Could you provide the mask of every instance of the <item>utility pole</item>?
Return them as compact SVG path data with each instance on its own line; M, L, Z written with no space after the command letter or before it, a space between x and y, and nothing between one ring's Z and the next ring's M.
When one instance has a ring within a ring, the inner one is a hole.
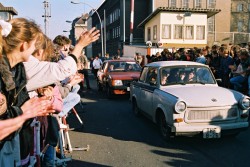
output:
M49 0L46 0L42 3L44 3L44 15L41 16L44 17L44 24L45 28L44 26L45 35L48 36L49 36L49 19L51 16L51 10Z
M130 19L130 45L132 45L133 41L133 37L134 23L134 0L131 0L131 4Z

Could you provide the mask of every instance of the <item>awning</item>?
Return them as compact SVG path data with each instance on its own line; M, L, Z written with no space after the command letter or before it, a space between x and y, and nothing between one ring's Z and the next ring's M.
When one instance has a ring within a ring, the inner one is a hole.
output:
M195 48L193 47L202 48L204 47L208 44L189 44L175 43L163 43L162 49L163 48L174 48L172 47L179 48Z

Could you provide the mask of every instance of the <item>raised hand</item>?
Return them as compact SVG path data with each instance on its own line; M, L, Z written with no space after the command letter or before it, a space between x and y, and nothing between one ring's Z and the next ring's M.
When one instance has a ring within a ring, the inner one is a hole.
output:
M78 44L79 44L83 47L85 47L91 43L99 39L100 35L100 31L98 29L97 31L95 27L94 27L88 31L84 31L80 36L79 41L78 39Z
M91 43L99 39L100 35L100 31L98 29L97 31L95 27L94 27L88 31L85 31L81 34L77 43L75 46L74 50L71 53L77 57L77 58L81 55L82 49Z

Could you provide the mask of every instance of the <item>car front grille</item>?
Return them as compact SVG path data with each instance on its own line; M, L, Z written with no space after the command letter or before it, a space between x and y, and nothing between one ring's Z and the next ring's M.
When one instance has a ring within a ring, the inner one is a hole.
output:
M187 117L186 117L188 122L210 122L226 120L230 120L234 119L238 117L238 107L236 106L229 106L231 107L226 107L220 108L216 107L210 108L189 108L187 111Z
M123 85L129 87L131 82L133 81L131 80L123 80L122 83L123 81Z

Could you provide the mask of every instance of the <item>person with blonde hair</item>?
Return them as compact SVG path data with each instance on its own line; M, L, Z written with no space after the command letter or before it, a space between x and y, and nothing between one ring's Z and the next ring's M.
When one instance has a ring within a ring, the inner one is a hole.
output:
M51 105L51 101L44 96L44 97L29 98L27 90L25 86L27 82L24 67L22 62L27 61L29 57L29 55L33 53L36 47L36 43L39 39L42 32L38 25L32 21L22 18L17 18L9 21L9 23L2 20L0 20L0 31L1 29L0 42L1 49L0 52L0 85L1 99L0 126L0 166L17 166L20 159L20 151L19 134L20 130L26 129L27 124L24 128L23 124L31 118L38 116L46 115L54 111ZM27 135L24 142L28 142L31 136ZM27 150L30 148L22 148L22 150Z

